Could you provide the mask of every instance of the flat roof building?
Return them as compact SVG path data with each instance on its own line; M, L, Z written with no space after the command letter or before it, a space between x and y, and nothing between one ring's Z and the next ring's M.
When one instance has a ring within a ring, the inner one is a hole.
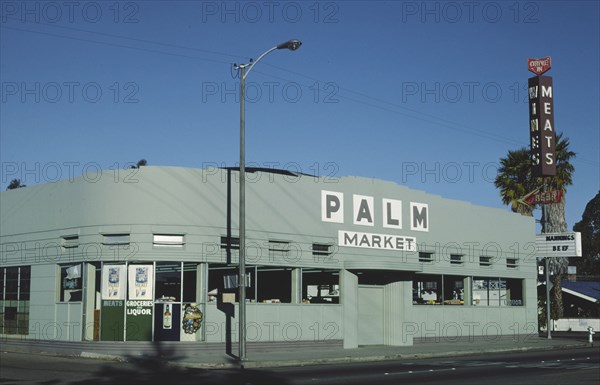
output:
M473 338L491 339L537 333L535 219L417 191L389 182L358 177L326 178L276 171L247 169L246 196L246 263L251 285L247 288L247 341L335 341L347 348L373 344L408 345L429 340ZM115 170L0 193L1 224L0 285L0 334L7 337L64 341L192 341L202 343L237 341L238 171L234 169L198 169L167 167L143 167L130 170Z

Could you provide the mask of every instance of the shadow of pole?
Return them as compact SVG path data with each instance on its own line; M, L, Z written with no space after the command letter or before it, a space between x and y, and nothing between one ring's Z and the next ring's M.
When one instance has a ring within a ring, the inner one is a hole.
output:
M221 311L225 314L225 342L226 354L231 357L238 359L238 356L233 354L232 331L232 321L235 315L235 307L233 303L227 303L223 302L223 297L221 292L217 297L217 309Z

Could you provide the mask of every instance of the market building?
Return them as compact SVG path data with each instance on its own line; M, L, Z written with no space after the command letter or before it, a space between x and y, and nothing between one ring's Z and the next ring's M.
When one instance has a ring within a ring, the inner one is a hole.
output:
M247 169L246 196L246 262L250 285L247 290L246 334L248 342L333 341L346 348L375 344L409 345L430 340L485 339L492 340L508 336L537 334L535 227L533 218L412 190L391 182L356 177L326 178L275 170ZM0 193L1 223L0 290L0 333L3 338L80 342L111 341L178 341L202 344L237 341L238 169L207 168L143 167L130 170L114 170Z

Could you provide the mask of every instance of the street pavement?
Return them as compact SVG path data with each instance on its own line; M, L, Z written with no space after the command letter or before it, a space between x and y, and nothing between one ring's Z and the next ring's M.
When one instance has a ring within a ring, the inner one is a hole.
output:
M110 349L105 351L92 349L102 344L92 342L76 351L59 350L57 343L19 345L16 341L6 339L0 342L0 351L32 353L44 352L46 354L119 361L131 361L143 359L191 368L261 368L329 364L443 357L453 357L465 355L522 351L558 350L593 346L600 347L600 340L590 345L585 333L564 333L556 335L551 339L534 335L518 335L513 338L462 339L457 341L433 340L408 346L362 346L352 349L346 349L328 344L313 343L265 344L247 344L246 360L241 363L237 356L238 348L236 342L232 343L229 355L225 351L225 345L220 345L213 349L195 349L194 345L177 343L147 343L136 345L114 343L107 345Z

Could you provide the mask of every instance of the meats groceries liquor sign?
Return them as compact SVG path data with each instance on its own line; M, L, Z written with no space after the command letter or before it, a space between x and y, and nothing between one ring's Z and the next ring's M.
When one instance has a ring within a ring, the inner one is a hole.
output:
M383 198L376 202L374 196L352 194L352 217L348 222L360 226L373 227L377 224L386 229L400 229L408 228L413 231L429 232L428 204L408 201L408 216L403 211L403 201L395 199ZM417 247L417 241L415 237L381 233L354 231L338 230L338 245L340 246L416 252ZM321 190L321 218L323 222L340 223L344 224L346 220L344 213L345 198L344 193L340 192ZM409 222L406 226L403 215L408 217Z

